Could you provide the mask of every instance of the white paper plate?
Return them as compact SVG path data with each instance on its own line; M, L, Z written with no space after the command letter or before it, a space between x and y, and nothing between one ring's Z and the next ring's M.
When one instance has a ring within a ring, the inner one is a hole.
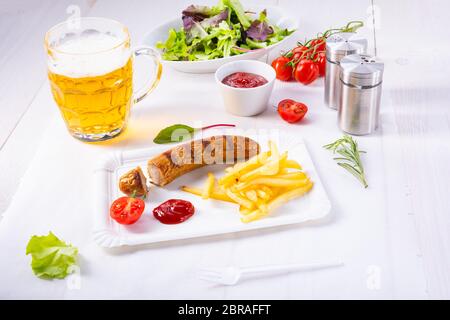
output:
M292 135L280 135L279 150L289 150L289 158L298 160L314 183L313 189L303 197L295 199L279 208L270 215L260 220L245 224L240 221L237 205L214 200L203 200L198 197L179 190L180 186L185 185L200 186L205 182L207 172L213 172L220 176L224 169L224 165L207 166L193 171L177 179L167 186L161 187L152 186L146 201L146 207L143 215L135 224L128 226L120 225L109 217L109 207L113 200L123 195L118 188L118 182L120 175L140 164L145 172L147 160L171 147L166 145L145 149L115 153L104 159L94 173L95 186L94 199L94 239L101 247L114 247L126 245L135 245L223 234L299 223L323 218L330 212L331 205L303 141ZM173 198L181 198L192 202L196 209L195 214L185 222L175 225L164 225L154 218L152 212L153 208L165 201ZM263 151L267 149L267 139L258 139Z
M286 37L281 41L266 48L255 50L244 54L218 59L203 61L167 61L163 60L163 64L182 72L193 73L209 73L214 72L222 65L231 61L253 59L259 59L285 41L293 35L292 33L290 36ZM287 16L282 10L281 8L272 6L262 6L254 5L245 8L247 11L256 12L257 16L263 9L267 9L267 15L269 22L282 28L295 29L299 28L296 20ZM155 47L157 42L161 41L165 42L168 36L168 30L174 28L178 30L182 27L181 10L180 11L180 16L170 21L159 26L147 34L144 39L143 44Z

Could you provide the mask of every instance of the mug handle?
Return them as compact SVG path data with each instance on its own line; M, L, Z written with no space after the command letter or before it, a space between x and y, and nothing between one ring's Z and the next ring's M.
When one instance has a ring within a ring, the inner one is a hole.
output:
M133 94L133 102L136 103L140 102L143 99L156 88L160 80L162 72L162 66L160 60L160 56L156 49L146 46L140 46L133 49L133 56L135 57L142 56L146 56L150 58L153 62L156 71L154 76L141 88L134 93Z

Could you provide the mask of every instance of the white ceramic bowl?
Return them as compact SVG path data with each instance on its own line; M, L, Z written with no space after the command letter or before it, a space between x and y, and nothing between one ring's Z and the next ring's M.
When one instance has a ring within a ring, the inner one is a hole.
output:
M292 34L289 36L285 37L282 41L262 49L253 50L247 53L218 59L203 61L167 61L163 60L163 65L167 66L182 72L191 73L211 73L216 71L218 67L228 62L232 61L252 59L258 59L262 57L270 51L277 47L294 35ZM251 5L245 8L247 11L256 12L255 18L262 10L266 9L268 20L274 25L291 30L299 28L296 20L287 16L279 7L255 5ZM155 47L158 41L165 42L168 36L168 32L172 27L178 30L182 27L181 10L180 10L180 16L156 28L147 34L144 39L143 44Z
M238 61L233 61L223 65L215 72L215 79L223 98L224 104L227 111L238 116L253 116L265 111L268 105L270 96L272 92L276 76L275 70L269 65L260 61L250 60L240 60ZM225 77L236 72L244 72L256 74L264 77L268 82L264 85L252 88L236 88L227 85L221 82Z

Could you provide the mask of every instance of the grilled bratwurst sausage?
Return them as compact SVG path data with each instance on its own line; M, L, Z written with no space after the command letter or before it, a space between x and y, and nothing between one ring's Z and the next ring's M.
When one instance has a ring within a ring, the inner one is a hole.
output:
M247 137L239 136L223 135L221 136L214 136L186 143L175 147L163 153L148 161L148 171L151 182L156 185L161 186L166 185L182 175L193 170L209 164L233 164L240 160L247 160L251 157L258 154L260 150L258 143Z

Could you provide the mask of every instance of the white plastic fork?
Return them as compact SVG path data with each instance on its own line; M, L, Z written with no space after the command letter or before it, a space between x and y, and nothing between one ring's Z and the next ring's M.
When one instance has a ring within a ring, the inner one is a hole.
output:
M314 270L335 267L342 266L344 262L338 261L331 262L322 262L306 264L269 265L265 266L247 267L240 268L236 267L205 268L200 270L197 277L203 280L225 285L236 285L243 277L261 276L285 273L296 271Z

